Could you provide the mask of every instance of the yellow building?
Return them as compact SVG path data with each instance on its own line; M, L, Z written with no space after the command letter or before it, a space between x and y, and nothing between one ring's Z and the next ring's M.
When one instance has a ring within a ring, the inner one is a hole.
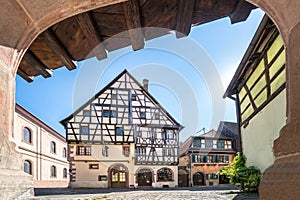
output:
M273 143L275 139L279 137L279 132L286 123L286 92L285 88L286 78L285 62L286 64L285 50L281 36L274 23L265 15L243 58L231 82L228 87L224 97L228 97L236 101L237 112L241 135L243 151L247 159L247 165L250 166L252 165L257 167L262 171L272 165L275 159L273 152Z
M148 81L144 80L143 86L137 81L125 70L120 74L86 103L71 115L65 119L61 121L66 130L67 139L70 150L71 174L70 187L121 187L125 188L134 187L173 187L177 186L178 141L181 125L174 120L148 92Z
M27 173L33 175L34 187L68 187L69 179L68 175L69 169L69 163L67 160L67 143L64 137L19 105L16 103L14 119L14 132L11 139L16 145L16 150L21 153L23 162L23 170Z

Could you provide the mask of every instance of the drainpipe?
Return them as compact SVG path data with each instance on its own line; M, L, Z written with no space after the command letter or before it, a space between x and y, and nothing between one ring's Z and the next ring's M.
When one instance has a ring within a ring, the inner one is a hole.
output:
M243 154L242 142L241 129L241 119L240 104L240 100L238 96L238 94L236 94L236 102L235 100L236 106L236 114L237 118L238 130L238 140L237 149L240 153L242 156Z
M236 108L236 112L238 128L238 138L237 147L237 151L240 152L241 156L243 153L242 145L241 128L241 119L240 104L240 100L238 96L238 93L236 93L236 97L229 96L227 96L231 99L235 101Z
M192 178L192 153L188 154L190 155L189 158L190 156L189 160L190 168L190 187L194 186L193 185Z

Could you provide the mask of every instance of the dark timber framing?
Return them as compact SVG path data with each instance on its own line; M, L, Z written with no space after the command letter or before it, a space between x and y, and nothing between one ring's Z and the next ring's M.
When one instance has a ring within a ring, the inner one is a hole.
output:
M166 111L162 107L125 69L124 71L86 103L71 115L65 119L61 121L66 130L66 136L68 143L83 144L87 144L110 145L108 144L121 145L134 143L136 151L135 156L135 164L140 165L175 165L178 161L179 132L183 127Z
M80 14L75 17L79 25L85 36L88 40L93 49L96 46L95 52L96 50L96 56L98 60L104 59L107 58L107 50L106 50L104 45L103 40L97 30L94 24L94 22L91 13L84 13Z
M238 102L237 104L239 113L239 122L240 126L246 127L251 119L259 112L280 93L284 90L286 85L285 81L277 82L281 85L278 85L273 92L272 89L272 84L279 80L279 76L285 74L285 61L282 65L274 67L276 61L280 63L280 56L284 55L285 57L283 42L281 45L272 56L269 60L268 53L271 47L280 36L279 32L271 20L266 15L262 21L243 58L235 74L224 95L224 98L228 97ZM246 85L252 76L256 79L250 85ZM274 70L272 78L270 70ZM255 71L261 67L260 71ZM244 90L244 92L240 91ZM236 95L236 97L232 96Z
M129 0L123 4L124 9L124 13L127 26L131 43L133 50L138 50L144 48L145 42L144 34L142 29L141 26L140 17L139 4L138 0Z
M67 69L71 70L76 69L76 66L68 52L65 49L61 43L52 31L50 30L51 29L47 30L42 33L45 37L45 41L47 45L48 46L52 49L53 53L62 61Z
M45 78L48 78L52 76L52 70L48 69L47 68L32 52L29 49L26 54L24 56L24 60L29 64L40 74Z

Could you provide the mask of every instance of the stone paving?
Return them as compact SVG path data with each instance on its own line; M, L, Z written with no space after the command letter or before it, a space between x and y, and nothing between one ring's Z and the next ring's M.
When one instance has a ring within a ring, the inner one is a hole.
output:
M183 188L149 189L82 189L72 189L68 188L62 189L36 189L36 197L30 199L35 200L48 200L52 199L59 200L196 200L200 199L207 200L245 200L249 199L253 200L257 200L258 196L255 194L249 194L239 193L239 189L235 187L209 187L204 186L204 187Z

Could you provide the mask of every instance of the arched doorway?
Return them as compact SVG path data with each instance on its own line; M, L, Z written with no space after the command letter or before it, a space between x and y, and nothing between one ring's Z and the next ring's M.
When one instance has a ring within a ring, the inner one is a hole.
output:
M108 175L109 179L108 186L112 188L128 188L129 184L128 168L125 165L121 164L115 164L111 166L108 171Z
M181 187L188 187L189 185L189 173L188 171L184 169L180 169L179 171L178 169L178 186Z
M201 172L196 172L193 176L193 185L196 186L200 186L205 185L204 180L204 174Z
M139 170L138 169L137 175L137 179L138 187L152 187L153 177L153 171L152 173L151 169L147 168L143 168Z

